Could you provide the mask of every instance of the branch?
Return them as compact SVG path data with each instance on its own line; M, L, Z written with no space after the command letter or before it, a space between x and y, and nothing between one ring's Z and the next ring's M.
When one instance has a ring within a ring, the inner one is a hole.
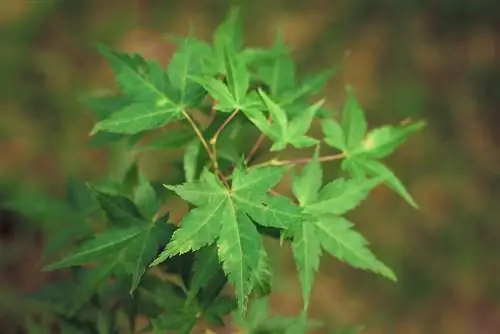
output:
M216 170L220 170L219 169L217 158L217 151L216 146L218 138L220 134L230 121L236 116L239 111L239 109L237 109L233 111L233 112L220 126L216 131L212 138L211 138L209 142L212 147L212 150L214 158L214 167ZM223 181L226 182L224 176Z
M265 135L262 133L261 133L258 138L256 142L255 142L247 156L246 161L247 165L250 162L253 157L264 140L265 139ZM268 121L271 121L271 116L268 116Z
M268 166L279 166L288 165L305 164L309 163L312 159L313 158L297 158L299 159L282 160L272 159L268 161L251 166L248 168L258 168ZM332 155L320 157L318 159L319 162L325 162L344 159L345 155L344 153L339 154Z
M225 177L219 169L216 157L210 148L202 133L194 121L188 113L184 110L182 110L182 112L184 116L188 121L191 125L196 134L205 150L208 155L214 169L214 170L221 179L225 184L227 187L227 182Z

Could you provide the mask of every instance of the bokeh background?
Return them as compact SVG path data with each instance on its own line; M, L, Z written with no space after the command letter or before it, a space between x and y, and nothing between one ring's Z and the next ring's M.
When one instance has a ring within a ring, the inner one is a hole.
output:
M233 2L209 0L176 1L168 0L3 0L0 7L0 200L37 193L53 197L61 196L69 174L85 180L96 180L116 168L121 155L113 150L88 149L86 145L93 120L89 112L78 101L81 94L114 87L112 72L91 46L94 42L104 43L125 51L135 51L166 64L175 47L164 40L165 33L186 34L193 22L198 37L208 39L231 5L240 5L244 16L246 40L253 45L269 45L280 26L303 74L336 65L348 54L341 72L330 81L325 92L329 106L341 108L344 98L343 85L351 84L366 111L369 124L396 123L407 117L427 120L429 125L388 160L421 207L420 211L413 210L388 189L379 189L350 216L378 256L395 269L400 281L395 284L366 272L351 269L332 259L324 258L313 292L311 314L333 328L364 323L366 334L463 334L500 334L500 189L500 132L500 2L492 0L349 0L260 0ZM1 333L8 333L20 310L7 301L14 293L31 291L51 278L39 271L40 229L36 219L23 218L5 209L0 214L0 257ZM288 249L277 252L274 263L279 283L271 299L273 311L293 315L301 308L300 289ZM165 162L147 158L148 168L161 177Z

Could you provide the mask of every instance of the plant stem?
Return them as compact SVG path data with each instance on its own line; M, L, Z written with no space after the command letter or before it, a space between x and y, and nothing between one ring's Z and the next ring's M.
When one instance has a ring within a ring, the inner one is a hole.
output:
M231 120L236 116L239 111L239 109L235 109L231 115L224 121L216 131L212 138L211 138L209 142L212 148L213 158L214 169L218 172L221 179L226 186L229 186L226 177L220 171L218 164L217 157L217 150L216 146L218 138L220 134Z
M273 159L248 167L251 168L258 168L268 166L279 166L286 165L305 164L311 161L313 159L311 158L297 158L299 159L281 160ZM330 161L339 160L345 157L345 153L339 153L341 154L330 155L317 158L319 162L326 162Z
M210 148L208 144L200 130L194 121L188 113L184 110L182 110L182 112L184 116L188 121L191 125L196 134L205 150L208 155L214 169L214 170L221 179L225 184L227 187L227 182L225 177L219 169L216 157Z
M239 109L235 109L232 113L221 125L217 130L212 138L211 137L210 144L212 145L213 149L214 153L217 140L220 134L230 121L236 116L239 111Z
M261 133L258 138L256 142L255 142L247 156L246 161L247 165L250 162L253 157L264 140L265 139L265 135L262 133ZM269 115L268 117L268 121L271 121L271 117Z

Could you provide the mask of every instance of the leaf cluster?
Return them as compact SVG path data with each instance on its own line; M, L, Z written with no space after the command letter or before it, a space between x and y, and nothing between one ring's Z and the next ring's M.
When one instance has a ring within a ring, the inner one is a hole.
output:
M213 326L223 326L230 313L237 325L249 333L275 333L306 332L312 325L306 320L310 294L322 254L326 253L353 267L373 272L394 281L397 275L370 251L367 242L345 215L361 204L375 187L385 184L416 208L416 203L395 174L382 160L391 154L412 134L424 126L423 122L384 126L369 130L364 112L351 87L346 87L346 100L340 121L325 106L325 100L315 97L338 69L334 68L299 79L291 54L279 33L270 49L244 47L238 10L233 10L214 32L211 43L197 39L192 31L187 37L171 37L178 47L167 66L100 45L96 48L113 69L119 92L112 95L88 97L84 101L94 112L98 120L91 132L93 146L101 146L118 141L124 141L138 160L144 151L181 149L183 154L178 163L183 179L161 186L146 178L135 160L124 177L90 185L75 183L69 197L79 219L71 219L61 228L51 234L47 248L53 252L65 250L66 255L46 266L45 270L71 268L72 278L51 290L49 286L33 297L59 319L61 326L75 326L93 333L125 333L137 330L136 317L145 316L149 322L146 331L190 333L202 320ZM272 292L272 273L264 240L265 235L291 247L302 289L303 312L296 318L269 317L265 297ZM190 210L176 226L161 207L168 196L176 196L188 203ZM340 161L339 178L329 181L324 180L322 163ZM301 159L283 160L278 157L287 148L314 151ZM291 196L280 195L275 189L287 173L291 175ZM272 154L272 159L255 163L265 153ZM143 140L153 133L158 135L145 145ZM322 156L319 148L327 148L332 154ZM311 131L314 124L320 125L320 131Z

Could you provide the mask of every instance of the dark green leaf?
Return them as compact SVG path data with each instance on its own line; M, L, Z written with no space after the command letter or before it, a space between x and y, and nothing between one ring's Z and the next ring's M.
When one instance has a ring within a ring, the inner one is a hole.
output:
M130 242L139 237L144 230L144 226L133 226L133 227L121 229L115 229L98 234L92 239L80 245L72 254L67 256L61 260L44 267L43 271L48 271L66 267L81 265L94 262L100 260L104 257L117 252L126 247Z

